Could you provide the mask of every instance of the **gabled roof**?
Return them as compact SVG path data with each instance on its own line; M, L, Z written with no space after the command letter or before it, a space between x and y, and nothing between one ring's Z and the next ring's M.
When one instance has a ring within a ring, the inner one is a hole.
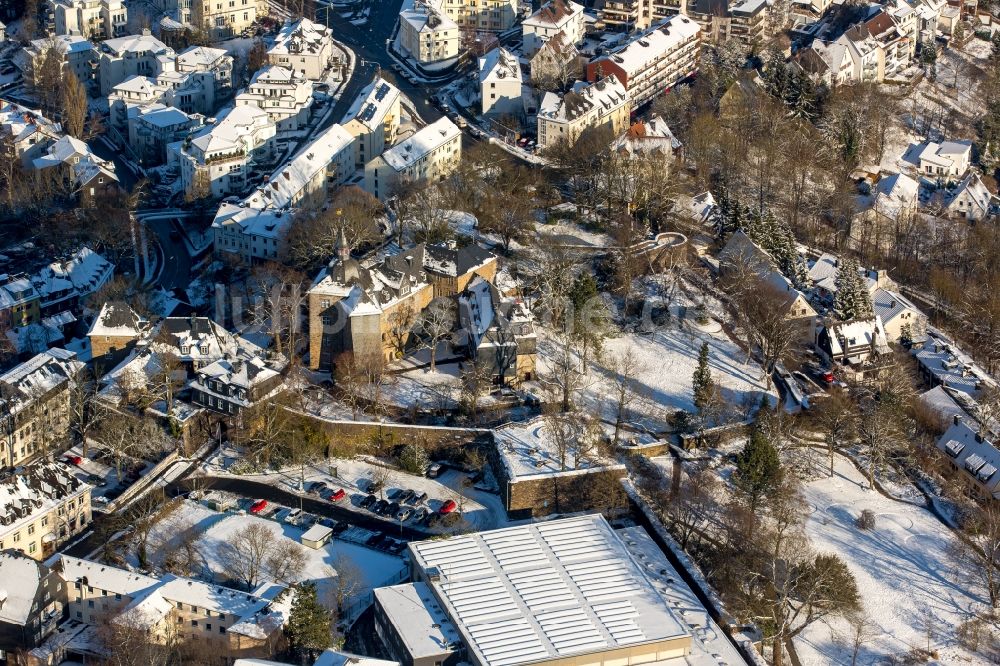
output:
M0 624L11 624L24 627L31 620L34 608L35 597L39 594L42 580L49 574L49 568L18 550L0 550Z
M937 442L938 449L945 453L963 473L968 478L981 487L994 498L1000 498L1000 451L992 441L980 435L978 424L968 424L968 419L957 418Z
M630 101L625 87L614 74L597 81L589 84L577 82L574 89L562 95L556 93L546 92L539 107L538 116L558 122L572 122L584 116L597 107L606 112L622 107Z
M438 120L422 128L408 138L385 151L381 156L389 166L397 171L402 171L438 148L461 135L460 129L447 117L443 117Z
M524 25L559 26L563 25L572 18L580 15L583 11L583 6L571 0L550 0L528 18L524 20Z
M139 315L126 303L118 301L108 301L103 304L89 331L87 336L130 337L137 338L148 329L149 324L147 320Z
M378 78L360 91L344 117L343 124L355 120L372 130L381 125L392 106L400 97L400 92L398 88L382 78Z
M883 324L887 324L903 313L908 312L922 315L922 312L909 300L897 292L882 288L875 290L872 296L872 303L875 314L879 316Z
M268 54L279 55L315 54L320 53L324 46L332 43L332 30L323 24L314 22L305 17L296 22L286 22L276 36L274 45L268 50Z
M479 59L479 79L481 83L504 81L521 81L521 72L518 58L511 52L501 47L497 47Z

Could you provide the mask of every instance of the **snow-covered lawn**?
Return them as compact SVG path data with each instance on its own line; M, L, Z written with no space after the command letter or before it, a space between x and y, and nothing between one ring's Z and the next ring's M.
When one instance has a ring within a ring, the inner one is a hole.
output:
M862 489L865 478L851 463L841 458L835 463L835 475L804 484L803 490L812 512L805 525L807 535L816 551L837 553L847 563L855 577L867 612L879 635L865 647L858 664L884 663L889 656L901 656L914 647L927 648L927 624L932 626L931 648L939 651L941 664L976 663L982 660L956 645L955 628L973 609L987 603L978 590L969 586L970 577L948 554L950 532L928 511L915 505L891 500L876 492ZM843 638L849 635L849 625L844 619L828 623L816 623L795 640L795 647L804 666L850 663L850 649ZM865 508L877 514L875 530L867 531L858 530L854 522Z
M611 421L615 418L614 384L621 375L614 370L615 361L629 349L637 362L638 369L633 378L637 400L631 405L632 421L654 429L664 428L676 409L694 411L692 381L702 343L708 343L711 372L725 403L738 411L743 405L759 405L762 393L777 397L775 389L767 390L760 366L753 360L747 361L747 354L722 332L703 331L692 319L682 323L674 321L649 333L627 333L605 340L602 358L591 362L577 399L578 408ZM540 377L546 377L558 348L545 330L539 338L538 371Z
M196 534L195 544L201 563L199 568L192 572L195 577L214 582L224 582L227 577L223 556L225 545L234 533L252 523L262 524L278 539L288 539L298 544L305 529L255 516L219 513L193 501L184 501L181 506L154 527L150 537L150 552L153 566L162 566L164 559L188 533ZM306 555L306 564L298 580L316 582L321 594L331 594L336 581L337 569L349 567L362 579L362 588L358 592L359 597L374 588L395 580L405 564L401 558L343 541L335 540L323 548L314 549L299 545L300 550ZM133 567L138 564L133 553L130 557Z

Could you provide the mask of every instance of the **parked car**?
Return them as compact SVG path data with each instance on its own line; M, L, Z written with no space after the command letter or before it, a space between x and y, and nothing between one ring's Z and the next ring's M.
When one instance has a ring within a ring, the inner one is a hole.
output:
M401 507L396 516L399 521L405 521L409 519L413 514L413 509L406 507Z
M426 523L427 518L430 513L426 507L419 507L414 510L413 517L413 522L418 525Z
M372 534L365 542L365 545L369 546L373 546L382 540L384 536L381 532Z
M395 518L398 513L400 509L400 504L397 502L391 502L386 508L385 515Z
M303 511L300 509L292 509L289 513L285 518L285 522L290 524L297 525L302 521L303 515Z
M403 541L396 541L393 545L390 550L391 553L397 555L407 548L407 543Z
M324 482L320 481L315 481L311 482L307 485L307 491L309 494L320 495L326 491L330 489Z
M457 505L454 500L449 499L445 501L439 509L438 513L442 515L446 515L455 511L457 507Z
M379 499L370 510L379 515L384 515L385 511L389 505L388 501L384 499Z
M399 499L399 498L404 492L402 489L394 488L387 491L386 494L387 498L394 501Z
M342 521L337 521L332 527L334 535L339 535L345 532L351 527L349 523Z
M108 485L108 484L104 477L94 474L89 474L87 477L87 482L91 484L98 487L104 487Z
M428 516L425 522L426 526L430 528L434 528L438 526L442 519L442 515L436 512L428 513Z
M425 502L428 498L428 494L425 492L421 492L416 494L411 500L410 503L415 506L419 506Z
M442 465L435 462L428 465L426 475L429 478L437 478L442 473L443 469Z
M359 504L361 508L367 509L371 509L378 500L374 494L369 494L363 498Z
M325 527L329 528L334 529L336 525L336 521L330 518L324 518L318 522L319 524Z
M65 462L72 465L76 466L80 466L83 460L82 456L70 454L65 457Z
M346 497L346 492L343 488L339 488L334 491L328 496L329 501L334 502L338 502L342 500Z
M408 489L397 499L401 504L406 503L410 503L413 498L416 494L412 489Z
M259 514L268 506L268 502L262 499L253 503L250 508L250 514Z

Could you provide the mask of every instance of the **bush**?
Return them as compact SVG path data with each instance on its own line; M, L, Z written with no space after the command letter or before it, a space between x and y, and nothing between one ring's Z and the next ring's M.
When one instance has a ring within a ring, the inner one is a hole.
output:
M865 508L861 513L856 522L858 527L863 530L871 530L875 528L876 524L876 515L870 510Z

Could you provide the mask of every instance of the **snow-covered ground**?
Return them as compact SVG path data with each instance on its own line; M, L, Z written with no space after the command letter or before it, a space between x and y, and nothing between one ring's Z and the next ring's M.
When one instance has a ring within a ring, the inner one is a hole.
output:
M224 582L227 577L223 554L226 550L226 544L234 533L252 523L262 524L271 531L275 539L288 539L299 544L303 528L253 516L220 513L192 501L184 501L181 506L153 528L150 537L150 552L153 565L159 567L187 534L194 534L200 565L192 574L196 577L214 582ZM349 567L363 580L362 588L358 592L358 597L374 588L397 579L405 564L401 558L350 543L335 540L323 548L314 549L299 545L306 558L306 564L297 581L316 581L321 595L332 594L336 580L337 570ZM138 564L133 553L130 558L133 567Z
M676 410L694 411L692 381L702 343L708 343L711 372L725 403L740 411L744 405L758 405L764 393L777 398L775 389L767 390L761 367L721 331L708 333L691 320L682 322L672 321L650 333L627 333L605 340L602 358L591 361L577 398L578 408L608 420L615 419L614 385L620 374L614 370L615 360L629 350L635 359L637 370L634 374L634 390L638 397L631 407L632 421L654 429L663 429ZM538 374L544 378L550 371L558 348L546 330L539 335Z
M939 651L941 664L981 663L981 659L960 648L955 642L955 628L974 608L983 606L987 602L969 582L973 578L948 555L950 532L928 511L912 504L891 500L876 492L862 489L866 478L849 462L841 457L835 464L835 476L803 484L804 495L812 510L804 528L816 551L837 553L847 563L856 579L864 606L877 635L863 650L859 664L885 663L890 656L901 656L914 647L927 648L927 625L932 626L931 648ZM848 622L839 619L828 623L815 623L796 639L795 646L803 666L850 663L850 648L843 639L851 633ZM861 531L854 522L865 508L877 514L875 530Z

